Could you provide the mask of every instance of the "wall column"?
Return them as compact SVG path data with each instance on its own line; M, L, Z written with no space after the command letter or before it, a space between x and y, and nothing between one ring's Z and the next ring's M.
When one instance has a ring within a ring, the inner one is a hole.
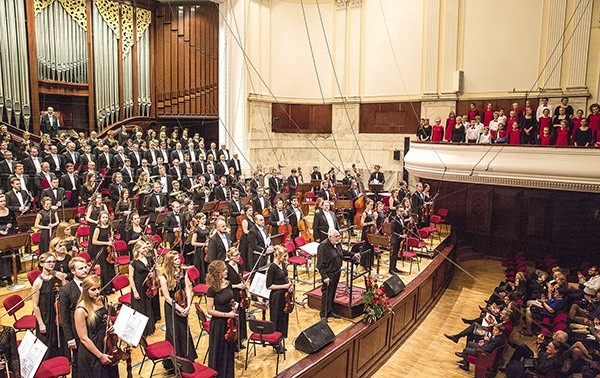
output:
M438 63L440 35L440 0L427 0L424 2L425 10L423 14L424 22L424 46L423 57L424 61L422 75L423 97L437 97L438 93Z
M561 0L549 0L549 12L547 28L546 57L545 61L548 64L542 63L541 67L546 67L541 78L542 81L537 84L548 91L556 91L560 92L561 88L562 52L565 41L563 37L563 33L565 26L566 11L567 1Z
M574 11L575 12L572 23L572 28L576 28L571 32L566 35L573 35L569 45L570 53L570 59L569 74L567 84L567 92L570 94L576 94L587 95L588 91L586 83L588 54L590 39L590 31L592 16L592 8L593 0L583 0Z

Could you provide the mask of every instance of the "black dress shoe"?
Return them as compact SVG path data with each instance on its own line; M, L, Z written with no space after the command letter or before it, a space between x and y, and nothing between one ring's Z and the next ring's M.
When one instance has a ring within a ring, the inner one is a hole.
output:
M7 283L8 285L12 285L13 283L12 278L9 276L7 279Z
M332 312L329 313L329 317L335 318L336 319L340 319L341 317L342 316L338 314L332 311Z
M457 357L462 358L464 357L462 352L456 352L454 353Z
M5 281L0 279L0 287L6 287L6 283Z
M444 336L455 343L459 342L458 341L458 337L453 335L444 334Z
M464 365L465 364L459 364L458 367L463 370L468 372L469 371L469 367Z
M464 322L463 323L467 324L471 324L477 320L473 319L470 319L462 318L460 319Z
M246 349L246 346L242 344L239 349L241 350Z

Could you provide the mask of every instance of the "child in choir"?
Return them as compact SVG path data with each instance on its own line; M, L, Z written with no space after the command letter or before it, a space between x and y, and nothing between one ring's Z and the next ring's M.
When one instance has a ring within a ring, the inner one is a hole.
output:
M483 123L485 126L488 126L493 119L495 119L494 114L495 113L493 107L492 103L488 103L484 112L484 116Z
M543 111L543 115L539 118L538 123L539 121L539 131L540 129L539 138L540 138L540 140L544 133L544 129L547 127L550 128L552 120L552 117L550 117L550 109L546 107Z
M519 126L517 122L513 122L512 124L512 128L509 133L508 138L508 144L514 145L518 145L521 144L522 135L522 130Z
M582 109L578 109L575 113L575 115L571 118L571 122L572 132L571 138L573 141L575 136L576 130L580 129L582 119L584 119L584 112Z
M543 133L541 137L540 138L540 144L543 146L547 146L551 145L551 141L552 137L550 131L550 126L545 126L542 132ZM543 111L547 112L548 108Z
M507 143L507 133L506 131L503 123L499 123L498 126L497 136L495 140L495 143L499 144L503 144Z
M491 134L489 128L489 126L484 126L483 132L480 135L477 143L480 144L490 144L492 143L492 139Z
M446 126L444 134L446 142L450 142L452 139L452 132L454 127L457 122L457 118L455 112L451 110L446 121Z
M438 117L435 119L435 123L432 127L432 142L440 142L443 140L444 130L444 126L441 125L441 119L442 118Z
M468 113L468 121L474 120L477 115L479 115L479 111L477 110L476 105L475 103L470 103L470 105Z
M560 123L560 127L555 133L555 141L554 145L559 146L568 146L570 143L570 137L571 133L568 127L568 124L566 120L562 120Z
M489 123L489 128L492 139L495 139L497 134L498 129L498 125L500 124L499 116L499 112L495 111L493 114L493 118Z
M588 127L592 129L592 132L596 134L600 132L600 104L596 103L595 103L590 106L590 113L587 118L588 122Z

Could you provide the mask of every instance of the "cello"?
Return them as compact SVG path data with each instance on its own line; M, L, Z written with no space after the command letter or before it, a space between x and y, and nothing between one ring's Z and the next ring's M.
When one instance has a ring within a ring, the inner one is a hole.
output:
M360 174L357 170L355 164L352 164L352 167L356 176L356 179L360 193L358 197L354 202L354 206L356 211L356 213L353 219L353 224L356 226L360 226L361 222L362 215L366 207L366 197L364 189L364 185L360 179Z

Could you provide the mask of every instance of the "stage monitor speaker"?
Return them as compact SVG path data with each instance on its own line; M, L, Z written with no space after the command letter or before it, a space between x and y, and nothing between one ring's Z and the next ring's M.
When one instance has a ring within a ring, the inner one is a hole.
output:
M294 345L296 349L308 354L314 353L321 349L330 343L335 339L335 335L325 320L321 320L321 321L308 328L301 332L297 339L295 340Z
M395 150L393 153L393 159L397 161L401 160L400 159L401 151L399 150Z
M392 275L389 279L384 282L383 286L386 293L390 298L394 297L404 290L405 286L405 285L398 275Z

